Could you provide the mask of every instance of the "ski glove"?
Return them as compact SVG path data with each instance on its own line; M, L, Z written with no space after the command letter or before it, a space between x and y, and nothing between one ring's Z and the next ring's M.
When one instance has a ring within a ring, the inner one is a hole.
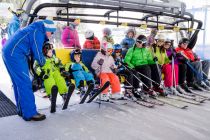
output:
M100 65L103 65L104 61L104 59L100 59L97 63Z
M43 79L48 79L49 77L50 69L47 69L47 73L46 74L44 70L42 70L42 72L40 73L40 77Z
M153 59L154 62L157 62L158 60L159 59L155 56Z
M66 71L62 71L61 74L63 77L70 77L72 75L70 73Z

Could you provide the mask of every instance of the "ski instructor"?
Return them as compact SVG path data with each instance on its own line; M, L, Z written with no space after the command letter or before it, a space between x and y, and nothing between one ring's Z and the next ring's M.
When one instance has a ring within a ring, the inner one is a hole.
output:
M44 21L39 21L35 22L24 28L19 30L13 35L11 37L7 42L2 50L2 57L13 84L14 92L15 96L18 115L23 117L22 118L26 121L31 121L29 120L39 121L43 120L47 117L43 114L38 113L36 107L35 102L35 98L32 89L32 82L30 78L29 71L28 57L33 57L38 62L41 67L45 64L45 59L42 52L42 48L45 41L47 41L56 30L55 26L53 21L49 20L42 20Z

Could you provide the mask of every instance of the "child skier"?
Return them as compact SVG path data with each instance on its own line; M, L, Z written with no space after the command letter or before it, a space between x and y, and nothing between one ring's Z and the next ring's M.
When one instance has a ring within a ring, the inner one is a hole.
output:
M70 91L74 92L70 88L74 88L74 86L72 85L70 85L68 90L64 77L62 76L61 75L64 69L59 59L54 56L56 55L53 55L53 48L52 44L48 43L45 43L43 47L43 53L46 59L46 61L45 65L41 67L35 64L35 68L34 68L37 75L41 77L44 81L44 85L46 92L46 93L49 98L51 102L51 111L49 112L54 113L56 110L56 101L58 91L59 93L62 97L64 101L64 105L67 101L68 103L68 97L70 93L71 95ZM62 108L65 109L67 108ZM61 73L60 71L61 69Z
M129 48L133 47L133 46L135 43L135 37L136 33L135 29L131 28L129 28L126 32L125 38L123 39L121 43L123 50L122 54L123 56L124 57Z
M62 33L61 37L62 45L63 43L64 47L69 48L75 48L77 47L81 48L80 41L79 42L79 37L78 33L76 29L77 24L74 23L70 23L70 25L65 27Z
M127 70L123 64L122 48L123 47L119 44L115 44L114 46L113 44L113 50L114 48L113 55L112 53L115 63L115 64L117 67L117 75L120 76L124 76L125 78L125 82L123 83L127 86L133 86L133 74L132 72ZM130 96L131 96L133 91L130 89L125 89L125 96L129 97Z
M97 37L94 36L94 32L92 30L88 30L85 32L85 36L86 40L83 46L83 49L100 49L100 43Z
M107 42L113 45L114 45L114 41L112 37L112 33L110 28L104 28L103 31L103 37L101 43Z
M85 87L85 80L88 86L91 84L94 84L94 79L93 75L89 72L88 68L82 63L82 53L80 49L77 49L71 52L71 61L72 59L73 63L67 63L65 69L67 71L71 74L72 74L74 79L76 83L76 87L80 90L80 97L82 98L85 92L84 85Z
M101 87L108 81L109 81L111 85L112 93L109 98L118 99L122 98L122 95L120 94L121 90L120 83L118 76L114 73L113 72L113 71L116 72L116 67L114 60L112 56L111 57L113 50L112 44L108 43L109 42L104 42L101 47L101 51L97 53L97 54L94 59L91 65L91 67L95 70L96 74L100 79L101 83ZM109 100L108 93L109 87L102 92L101 100L107 101Z

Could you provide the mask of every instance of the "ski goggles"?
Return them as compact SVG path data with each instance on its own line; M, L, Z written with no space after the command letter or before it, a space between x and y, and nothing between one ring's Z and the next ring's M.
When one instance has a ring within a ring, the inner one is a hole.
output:
M146 44L147 42L147 40L145 39L142 40L136 39L136 42L140 44Z
M113 49L107 49L107 52L113 52Z
M116 50L113 52L117 53L121 53L123 51L119 49L120 50Z

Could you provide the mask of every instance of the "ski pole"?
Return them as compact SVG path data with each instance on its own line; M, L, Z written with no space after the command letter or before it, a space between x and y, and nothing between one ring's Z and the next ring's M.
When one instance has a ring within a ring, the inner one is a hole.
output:
M133 76L140 82L147 88L149 87L141 81L138 76L137 76L132 72L131 71L131 70L126 67L126 66L122 64L122 66L123 66L131 73L133 73ZM136 71L135 71L135 72L139 73Z

